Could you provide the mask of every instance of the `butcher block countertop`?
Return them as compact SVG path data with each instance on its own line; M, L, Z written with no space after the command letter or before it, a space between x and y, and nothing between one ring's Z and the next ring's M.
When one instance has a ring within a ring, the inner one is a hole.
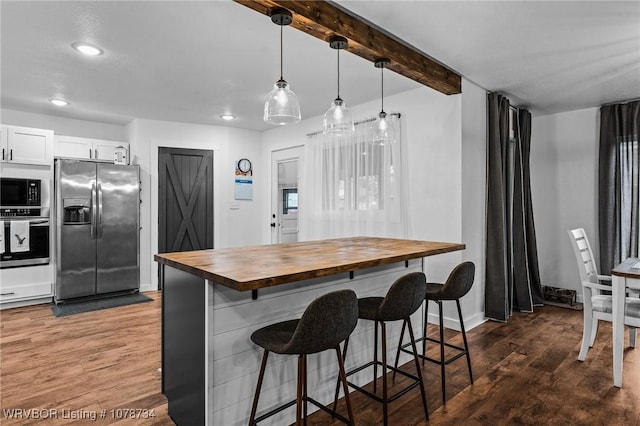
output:
M153 257L158 263L167 265L239 291L247 291L319 277L347 272L465 249L465 244L455 243L367 237L354 237L293 243L169 253L157 254Z

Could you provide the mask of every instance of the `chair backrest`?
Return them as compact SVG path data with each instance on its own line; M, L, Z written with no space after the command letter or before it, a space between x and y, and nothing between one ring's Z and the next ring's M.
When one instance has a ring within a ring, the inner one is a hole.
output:
M413 272L400 277L392 284L387 293L379 308L377 317L382 321L394 321L407 318L419 308L424 300L426 289L426 278L424 273L420 272Z
M456 300L466 295L473 285L475 274L475 266L473 262L467 261L456 266L451 272L442 288L438 293L438 299L443 300Z
M598 272L590 245L586 233L583 228L576 228L568 231L578 266L581 281L588 281L596 283L598 282Z
M349 336L356 326L358 318L358 304L356 294L351 290L339 290L317 297L305 310L287 347L286 353L307 354L319 352L336 347Z

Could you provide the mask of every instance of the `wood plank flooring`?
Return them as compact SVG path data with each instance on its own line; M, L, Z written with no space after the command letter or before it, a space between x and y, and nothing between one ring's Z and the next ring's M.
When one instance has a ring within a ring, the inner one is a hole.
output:
M640 425L640 349L625 348L622 390L612 386L611 324L602 323L598 337L585 362L576 361L581 338L582 313L545 305L531 314L517 312L507 324L488 322L468 332L475 383L470 386L465 361L461 359L447 366L447 403L444 407L441 400L439 366L427 362L424 367L431 422L425 422L417 389L390 405L389 425L508 425L512 424L621 425ZM4 425L51 424L172 425L165 398L160 392L160 293L145 293L154 298L153 302L57 318L53 316L48 304L0 311L0 423ZM381 406L354 391L352 400L359 425L381 425ZM56 410L57 418L35 419L7 419L4 409L37 409L41 417L47 413L39 410ZM152 410L155 417L135 420L124 417L123 408ZM341 425L323 413L314 413L309 421L311 425ZM96 422L87 417L92 413L98 414ZM455 335L454 341L461 345L461 339ZM99 418L103 409L106 413L104 419ZM411 372L412 364L404 367ZM338 410L345 411L342 402Z

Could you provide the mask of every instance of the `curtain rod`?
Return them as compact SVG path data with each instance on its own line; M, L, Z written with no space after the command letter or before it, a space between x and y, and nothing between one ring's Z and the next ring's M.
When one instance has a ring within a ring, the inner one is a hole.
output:
M371 118L365 119L355 122L354 121L354 126L358 125L363 124L377 120L377 117L373 117ZM319 134L322 134L323 132L321 129L320 131L316 131L309 133L306 134L307 137L315 136ZM393 116L397 116L397 119L398 118L402 117L400 113L391 113L388 115Z

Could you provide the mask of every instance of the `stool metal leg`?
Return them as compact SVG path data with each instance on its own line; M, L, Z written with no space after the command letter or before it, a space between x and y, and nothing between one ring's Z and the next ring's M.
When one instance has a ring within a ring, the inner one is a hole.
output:
M307 390L308 384L307 379L308 381L307 370L307 357L305 354L303 357L303 413L304 425L306 426L307 424L307 411L308 406L307 399Z
M422 344L423 342L423 350L422 365L424 366L426 354L427 331L428 323L428 310L429 302L428 298L425 302L424 316L423 329Z
M394 365L394 369L392 377L392 381L395 381L396 373L396 369L398 368L400 352L401 352L402 343L406 326L406 320L404 320L402 325L397 351Z
M304 375L303 377L304 369L304 355L298 355L298 371L297 388L296 411L296 426L302 426L302 407L303 401L302 397L304 384Z
M337 411L337 406L339 395L341 377L339 377L336 383L336 389L334 398L333 411ZM349 337L348 336L344 343L342 354L342 367L344 371L344 360L346 359L346 355L349 341ZM345 398L348 391L348 390L349 389L345 388ZM345 384L346 382L346 374L345 376ZM339 351L339 347L337 347L338 352Z
M443 305L441 301L437 301L439 309L439 324L440 328L439 332L440 338L440 354L441 376L442 392L443 404L446 404L446 400L445 381L446 381L445 374L445 369L444 346L444 334L443 311Z
M473 379L472 370L469 351L467 339L461 309L460 303L459 299L456 299L457 308L459 316L460 323L464 346L466 353L467 362L470 380L473 385Z
M258 379L256 391L254 396L254 400L252 406L251 414L250 415L249 426L255 426L255 419L259 397L263 380L265 370L269 351L265 350L264 351L261 366Z
M339 347L336 347L336 353L338 361L339 369L339 377L341 382L343 386L343 390L345 394L345 401L347 406L348 418L351 425L355 425L354 420L349 394L347 380L344 365L344 359L341 355ZM334 412L336 407L337 401L337 396L334 405ZM345 353L346 351L346 342L345 344Z
M407 323L411 342L412 346L415 364L419 380L419 384L421 392L423 407L425 413L425 417L428 422L429 416L428 411L423 377L419 361L418 360L418 356L416 344L412 326L410 318L404 321Z
M374 321L374 361L373 368L374 372L373 381L373 393L376 394L377 378L377 369L378 359L377 355L378 345L378 321Z
M387 363L386 340L386 325L384 321L380 321L382 333L381 340L382 338L382 367L383 397L383 418L384 426L388 426L388 408L387 375Z

